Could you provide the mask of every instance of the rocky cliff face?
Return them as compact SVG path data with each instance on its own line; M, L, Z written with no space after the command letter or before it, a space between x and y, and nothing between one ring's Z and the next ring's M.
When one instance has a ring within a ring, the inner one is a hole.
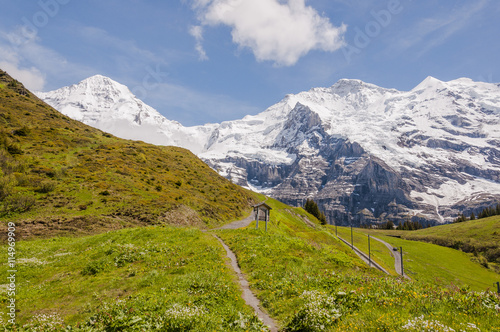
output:
M379 223L389 219L397 222L409 219L431 224L451 221L460 212L475 212L500 198L500 85L476 82L465 78L445 83L430 77L410 91L404 92L379 87L356 80L342 80L328 88L319 88L286 97L262 113L239 120L189 128L151 116L158 124L153 132L151 121L133 122L143 140L158 144L183 146L191 149L221 174L239 184L270 195L292 205L302 205L307 198L314 198L331 223L348 224ZM64 99L57 91L41 97L64 113ZM93 121L108 122L109 112L103 111L100 119L93 111ZM135 112L127 107L127 114Z

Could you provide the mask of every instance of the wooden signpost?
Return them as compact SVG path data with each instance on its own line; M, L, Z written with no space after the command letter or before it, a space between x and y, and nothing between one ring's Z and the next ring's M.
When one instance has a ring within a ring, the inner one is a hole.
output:
M265 221L265 230L267 233L268 223L270 220L270 210L272 210L272 208L268 205L263 202L253 206L254 210L255 217L256 223L256 229L260 228L259 227L259 220L264 221Z

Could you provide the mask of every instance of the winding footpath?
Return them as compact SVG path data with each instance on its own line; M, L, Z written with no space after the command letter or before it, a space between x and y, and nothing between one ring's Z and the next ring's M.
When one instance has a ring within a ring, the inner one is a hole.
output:
M239 266L236 256L220 237L214 234L213 235L221 244L225 250L228 258L231 260L230 265L237 275L239 283L242 289L242 297L246 304L253 308L257 315L268 328L272 332L277 332L278 329L273 319L260 308L260 300L250 291L249 283L246 279ZM247 218L229 223L221 227L213 229L211 230L228 229L237 229L247 227L255 218L252 212Z
M246 218L241 220L235 221L218 228L213 229L211 230L230 229L235 229L247 227L251 222L255 220L255 218L253 212Z
M411 279L410 277L405 274L404 273L401 268L401 259L402 261L401 255L399 251L395 251L393 250L393 246L386 242L378 238L371 236L371 238L378 241L382 243L388 248L395 260L395 269L397 273L407 279Z
M248 281L246 280L244 275L241 271L238 264L237 259L235 255L225 243L218 236L214 234L214 235L225 249L228 257L231 261L230 265L236 273L243 292L242 297L246 304L252 307L255 311L257 315L269 329L272 332L277 332L278 330L275 323L271 317L261 310L260 306L260 302L250 290Z
M220 237L214 234L212 234L221 244L225 250L228 258L230 259L230 266L235 272L238 278L238 281L242 289L242 297L246 304L253 308L257 315L268 328L272 332L277 332L278 329L273 319L260 308L260 300L250 291L249 283L246 279L239 266L236 256ZM377 263L372 260L363 252L339 236L337 236L340 240L353 249L356 254L367 264L371 267L372 266L387 274L390 273ZM411 279L406 275L402 274L401 267L401 256L399 252L393 250L393 246L382 240L372 236L371 238L383 243L388 249L395 260L395 269L398 274L408 279ZM255 220L253 213L251 213L247 218L229 223L221 227L213 229L211 230L230 229L237 229L249 226L251 222Z
M399 251L394 251L393 246L386 242L378 238L371 236L371 239L377 240L385 245L388 249L393 257L395 261L394 266L397 274L402 276L407 279L412 279L408 275L404 274L404 270L402 273L401 264L401 259L402 261L401 255ZM370 261L368 256L366 254L356 247L351 245L349 242L337 235L338 238L347 245L352 248L355 253L367 264L374 267L387 274L391 274L378 264L372 260Z

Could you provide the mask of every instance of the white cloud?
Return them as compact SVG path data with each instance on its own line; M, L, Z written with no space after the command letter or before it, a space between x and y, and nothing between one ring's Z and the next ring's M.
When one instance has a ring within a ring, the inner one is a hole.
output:
M29 89L33 91L42 91L46 88L47 82L45 77L55 77L59 80L73 80L74 77L85 77L90 72L94 72L93 70L84 66L68 62L65 57L53 50L42 45L40 38L35 35L27 35L24 27L19 27L9 32L4 32L0 31L0 67L22 83Z
M8 34L6 33L0 33L0 68L5 71L11 76L22 83L30 90L42 90L46 82L44 76L37 68L33 67L24 66L21 62L23 58L20 55L18 51L19 44L25 39L19 39L20 32L15 34L13 33Z
M207 56L202 44L203 38L203 27L201 26L191 26L189 32L194 38L195 38L196 42L195 48L199 55L199 58L201 61L208 60L208 56Z
M45 84L44 76L40 72L40 71L33 67L29 68L20 68L18 63L5 61L0 60L0 68L5 71L11 76L17 80L23 83L26 88L32 91L38 91L42 90Z
M233 41L241 47L247 47L251 49L258 61L273 61L276 65L285 66L292 66L303 56L312 50L320 50L330 52L336 51L344 45L343 36L346 29L345 24L338 27L333 26L327 17L320 16L314 8L305 5L305 0L289 0L285 1L271 0L193 0L193 7L198 13L198 19L202 25L214 26L222 24L231 27Z

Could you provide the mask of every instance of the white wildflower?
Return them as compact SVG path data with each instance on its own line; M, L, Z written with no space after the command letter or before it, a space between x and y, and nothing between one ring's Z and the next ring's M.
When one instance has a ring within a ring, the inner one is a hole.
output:
M165 313L165 316L176 319L181 318L192 318L201 316L205 313L203 309L199 307L195 306L182 306L178 304L174 304L171 308L167 309Z
M17 264L35 265L44 265L48 263L48 262L40 260L38 258L32 257L34 258L20 258L17 260Z
M30 331L45 331L56 330L60 329L63 325L63 319L56 313L51 314L39 314L33 317L29 322L29 323L22 326Z
M416 331L435 331L452 332L456 331L454 329L445 325L438 321L434 320L425 320L423 315L418 317L408 320L406 324L401 328L405 330Z

